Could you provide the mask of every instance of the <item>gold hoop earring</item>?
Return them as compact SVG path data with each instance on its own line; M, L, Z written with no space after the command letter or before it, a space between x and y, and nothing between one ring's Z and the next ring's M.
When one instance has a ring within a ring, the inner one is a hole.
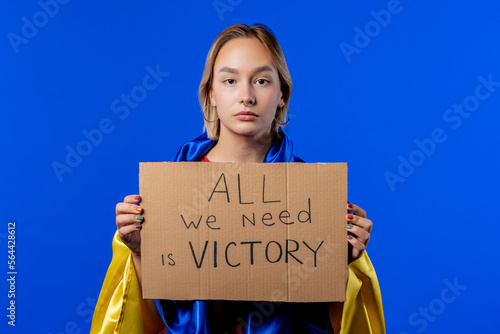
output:
M280 108L284 108L286 107L287 112L285 113L287 114L286 121L283 123L278 122L276 118L275 121L275 122L282 126L284 126L289 122L290 118L290 113L288 108L289 107L284 106Z
M204 108L203 113L203 117L205 121L210 123L215 122L219 119L218 116L217 112L216 114L216 119L214 120L208 120L205 116L205 111L207 110L207 106L208 108L212 107L210 105L206 105Z

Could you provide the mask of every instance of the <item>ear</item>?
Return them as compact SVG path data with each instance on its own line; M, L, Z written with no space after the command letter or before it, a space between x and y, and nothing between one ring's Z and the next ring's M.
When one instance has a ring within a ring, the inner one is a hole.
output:
M213 89L210 89L209 95L210 105L214 107L216 106L216 103L214 94Z
M278 107L283 107L285 103L284 102L283 96L283 92L280 92L280 96L278 104Z

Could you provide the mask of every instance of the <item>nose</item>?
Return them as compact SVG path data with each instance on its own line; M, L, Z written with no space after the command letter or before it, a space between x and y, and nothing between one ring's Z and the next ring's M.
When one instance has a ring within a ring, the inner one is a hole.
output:
M255 104L255 97L253 93L253 91L249 84L243 84L242 83L240 92L241 96L241 100L240 102L246 107L248 107Z
M242 100L243 105L246 107L248 107L254 104L254 102L253 98L250 98Z

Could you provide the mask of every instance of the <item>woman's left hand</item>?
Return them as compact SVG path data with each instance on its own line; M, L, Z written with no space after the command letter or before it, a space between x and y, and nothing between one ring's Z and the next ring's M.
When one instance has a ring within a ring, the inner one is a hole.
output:
M346 228L349 233L347 237L348 241L350 245L349 250L349 256L348 263L352 262L359 258L365 250L370 238L370 234L372 229L373 222L365 217L367 212L360 207L354 204L348 203L346 208L354 214L347 214L346 218L347 222Z

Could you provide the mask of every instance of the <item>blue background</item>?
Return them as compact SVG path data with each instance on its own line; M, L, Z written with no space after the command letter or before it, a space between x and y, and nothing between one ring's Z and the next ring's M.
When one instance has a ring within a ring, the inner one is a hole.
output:
M283 48L294 83L289 128L298 155L310 162L349 162L349 200L365 208L375 225L368 250L381 284L388 333L493 333L500 294L498 261L495 255L499 232L497 212L500 87L478 88L488 98L474 100L480 77L500 82L500 5L494 1L457 1L401 0L396 12L380 26L373 14L391 7L391 1L250 1L246 0L121 2L73 1L49 7L52 15L43 14L43 4L53 0L2 2L0 13L0 107L3 126L1 136L4 147L1 168L0 268L1 332L88 333L93 309L111 257L111 242L115 229L115 205L126 195L138 192L138 162L171 160L181 144L201 134L203 122L196 94L208 49L219 32L232 23L265 23L274 30ZM16 220L16 328L7 325L7 222ZM117 110L110 105L123 94L137 93L149 66L170 73L133 108ZM66 165L67 151L79 148L87 154L73 164L72 171L56 176L54 161ZM82 143L87 140L82 131L96 130L103 119L109 119L111 130L89 147ZM474 103L470 116L446 120L448 108L465 103ZM428 147L426 155L414 141L429 141L435 129L442 129L446 140ZM413 170L401 170L402 159L415 163ZM448 283L462 286L455 294L446 289ZM348 44L358 49L349 55L341 50ZM391 185L387 180L388 172L400 178ZM35 21L37 31L22 27ZM218 12L214 3L227 4Z

